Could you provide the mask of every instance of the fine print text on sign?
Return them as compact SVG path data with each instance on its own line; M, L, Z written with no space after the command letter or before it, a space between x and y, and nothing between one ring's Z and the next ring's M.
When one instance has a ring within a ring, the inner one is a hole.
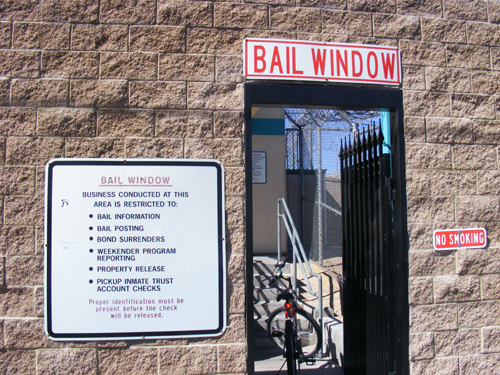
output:
M485 228L468 228L466 229L435 230L433 236L433 245L435 250L451 250L463 248L484 248L487 244L487 234Z
M252 183L257 184L267 184L267 159L266 152L262 151L252 151Z
M315 81L350 82L396 85L401 84L401 62L398 47L333 43L286 40L261 39L244 39L244 76L249 79L305 80Z
M55 340L97 340L205 336L221 335L226 326L226 305L224 223L224 170L219 161L211 160L127 159L54 159L48 163L46 170L45 287L45 323L47 336Z

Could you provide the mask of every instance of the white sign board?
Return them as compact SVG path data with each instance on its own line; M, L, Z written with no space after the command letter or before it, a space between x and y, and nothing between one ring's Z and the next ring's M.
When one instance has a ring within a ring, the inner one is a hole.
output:
M252 184L267 184L267 165L266 152L262 151L252 151Z
M400 54L397 47L385 46L319 42L249 38L244 40L244 74L247 79L299 80L335 82L349 82L397 85L401 84L401 63Z
M55 340L95 340L208 336L220 335L226 327L225 243L223 166L215 160L119 159L53 159L46 166L45 269L45 324L47 336Z

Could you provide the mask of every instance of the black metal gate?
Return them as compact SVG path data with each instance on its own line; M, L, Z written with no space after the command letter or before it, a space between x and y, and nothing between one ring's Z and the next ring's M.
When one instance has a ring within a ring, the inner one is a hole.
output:
M343 249L343 304L344 326L344 375L383 374L405 374L403 362L398 356L401 350L397 347L402 345L401 326L403 320L401 316L403 306L397 306L400 285L406 285L397 280L393 235L393 198L394 192L391 186L391 165L390 154L383 153L383 134L379 131L377 135L373 129L361 137L343 144L339 156L341 160Z

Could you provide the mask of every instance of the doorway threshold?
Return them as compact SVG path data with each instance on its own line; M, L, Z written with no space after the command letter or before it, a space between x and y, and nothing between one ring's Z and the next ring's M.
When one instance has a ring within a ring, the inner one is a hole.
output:
M287 369L285 359L282 354L282 351L278 348L270 348L266 349L255 349L255 374L266 375L287 374ZM305 364L300 365L300 374L309 375L343 375L343 370L337 365L329 359L317 360L315 364L310 366Z

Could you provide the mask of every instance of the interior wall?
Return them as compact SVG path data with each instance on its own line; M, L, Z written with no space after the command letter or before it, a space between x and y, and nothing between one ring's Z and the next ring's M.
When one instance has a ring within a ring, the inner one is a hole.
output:
M253 238L254 248L254 254L270 254L272 255L277 253L277 200L286 196L285 155L286 151L284 135L252 135L252 151L265 151L267 158L267 182L264 184L253 184L253 202L254 234ZM282 238L282 252L286 251L285 238Z

